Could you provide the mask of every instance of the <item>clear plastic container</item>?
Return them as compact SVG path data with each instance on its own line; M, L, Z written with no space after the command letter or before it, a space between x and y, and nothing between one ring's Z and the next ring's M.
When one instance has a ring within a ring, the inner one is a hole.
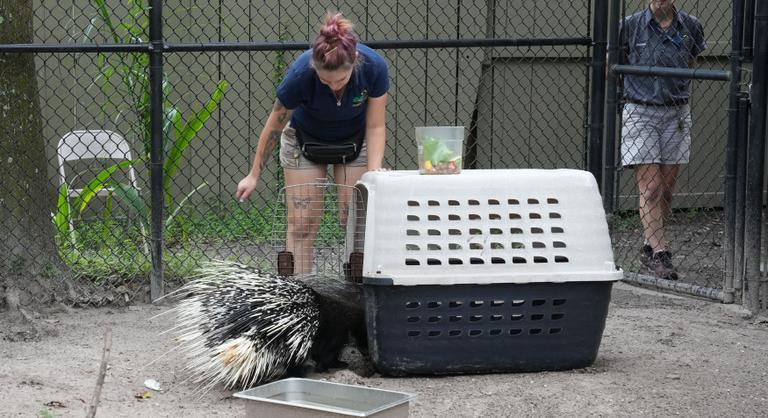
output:
M432 126L430 127L416 127L415 131L418 150L419 170L419 174L455 174L460 173L461 169L463 153L464 126Z

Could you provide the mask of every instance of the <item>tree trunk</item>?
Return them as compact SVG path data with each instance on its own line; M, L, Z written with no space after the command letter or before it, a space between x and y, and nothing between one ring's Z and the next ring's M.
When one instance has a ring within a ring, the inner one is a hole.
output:
M34 54L0 53L0 308L18 308L26 305L49 302L55 299L54 291L61 291L60 285L69 283L64 266L59 257L54 240L51 213L55 200L55 193L47 175L47 162L42 131L42 124ZM11 43L31 43L33 39L32 23L33 13L31 0L0 0L0 44Z

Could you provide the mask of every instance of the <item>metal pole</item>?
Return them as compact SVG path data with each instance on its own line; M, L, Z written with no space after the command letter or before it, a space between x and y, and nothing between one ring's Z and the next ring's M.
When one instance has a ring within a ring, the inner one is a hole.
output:
M736 149L737 173L736 179L735 214L734 228L735 232L734 243L734 274L733 287L735 291L735 300L739 300L742 293L744 273L744 259L745 243L744 239L745 229L745 201L746 181L747 175L746 166L749 130L750 110L749 97L747 93L742 92L740 96L738 105L739 107L738 113L739 117Z
M743 37L744 59L751 62L753 55L754 33L755 2L755 0L746 0L744 11L745 16Z
M616 187L615 182L615 157L618 140L616 131L618 114L618 79L614 71L607 71L605 116L604 120L606 134L605 138L604 175L604 192L603 196L605 211L610 214L614 213ZM607 23L608 27L607 34L607 64L609 69L618 62L618 36L621 7L621 0L609 0L610 13Z
M163 93L162 89L163 77L163 50L164 46L162 32L162 0L152 0L150 12L150 47L149 59L151 126L150 131L151 137L150 166L152 249L152 271L150 289L153 303L164 295L163 263L162 258L163 240L164 197L163 174L163 134L162 130L163 114Z
M365 44L374 49L403 49L448 48L499 47L563 46L589 46L593 43L590 37L548 38L537 38L445 39L395 40L370 41ZM307 42L287 41L281 42L221 42L199 43L164 43L164 53L179 52L270 51L304 51L310 46ZM152 50L151 39L149 44L142 43L132 44L50 44L46 43L28 44L0 44L0 53L72 53L81 52L88 53L111 52L146 52Z
M724 303L733 303L735 290L733 285L734 279L735 216L736 184L736 168L737 162L736 147L738 131L738 125L740 118L738 113L739 109L740 76L743 28L743 8L744 0L734 0L732 7L732 47L730 55L730 64L731 78L729 96L728 121L729 121L728 137L726 145L725 202L725 249L726 272L724 287Z
M660 279L656 277L637 273L625 272L625 273L622 281L639 285L664 289L687 295L711 299L724 302L726 294L723 290L700 286L683 282Z
M629 74L643 76L652 76L668 78L680 78L704 80L712 80L727 81L731 79L730 71L702 69L667 67L632 65L616 65L611 69L618 74Z
M542 46L590 46L592 41L589 37L542 38L521 38L441 39L389 40L369 41L365 44L374 49L406 49L476 47L519 47ZM219 42L215 43L169 43L165 45L165 52L206 52L229 51L297 51L306 50L310 45L305 42Z
M745 231L745 306L755 314L760 310L761 257L761 239L764 165L766 122L766 83L768 76L768 1L758 1L755 8L753 81L752 90L752 101L751 130L749 148L747 159L747 172L753 174L747 177L746 190Z
M591 83L589 125L588 162L587 167L597 181L599 189L604 192L604 187L602 170L603 150L603 134L605 111L606 61L607 39L608 0L596 0L594 5L595 9L593 31L592 72Z
M0 44L0 53L91 53L114 52L118 53L139 52L148 52L150 47L148 43L122 44L61 44L40 43L36 44Z

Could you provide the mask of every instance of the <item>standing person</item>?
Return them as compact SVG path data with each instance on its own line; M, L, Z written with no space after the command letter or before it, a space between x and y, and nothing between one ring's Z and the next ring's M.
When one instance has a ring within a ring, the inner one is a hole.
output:
M665 234L665 220L670 211L672 197L680 165L689 162L691 137L690 80L686 79L625 75L623 79L624 103L621 150L623 167L634 167L639 191L639 211L644 230L644 243L641 250L641 260L658 277L677 281L677 274ZM648 8L625 18L621 24L620 38L623 49L623 62L634 65L687 68L693 65L695 59L706 47L702 26L697 18L677 9L674 5L675 0L650 0Z
M280 163L284 171L287 214L286 251L278 255L278 266L285 275L311 273L315 238L322 218L323 187L289 187L313 182L327 175L328 166L332 164L335 183L351 186L367 171L381 169L385 148L385 116L389 82L387 65L384 59L370 48L358 42L352 30L353 24L339 13L328 13L310 49L301 54L290 66L276 93L277 99L261 133L250 173L238 183L235 197L241 201L248 198L256 187L261 173L275 147L280 143ZM348 204L352 196L349 187L339 187L337 191L339 206L339 220L342 226L346 224Z

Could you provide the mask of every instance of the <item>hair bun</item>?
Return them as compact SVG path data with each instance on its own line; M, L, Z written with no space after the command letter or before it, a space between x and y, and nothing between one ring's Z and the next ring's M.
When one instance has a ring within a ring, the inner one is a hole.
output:
M328 12L325 17L324 22L319 31L313 43L312 50L312 57L315 68L319 68L327 70L334 70L344 66L350 66L354 64L357 58L356 45L357 41L352 31L353 24L340 13L334 13Z
M334 39L338 37L339 37L339 30L337 25L333 24L326 24L321 28L320 33L323 36L330 39Z
M330 40L345 36L352 28L352 24L349 20L345 19L341 13L328 13L325 18L324 24L320 30L320 34Z

